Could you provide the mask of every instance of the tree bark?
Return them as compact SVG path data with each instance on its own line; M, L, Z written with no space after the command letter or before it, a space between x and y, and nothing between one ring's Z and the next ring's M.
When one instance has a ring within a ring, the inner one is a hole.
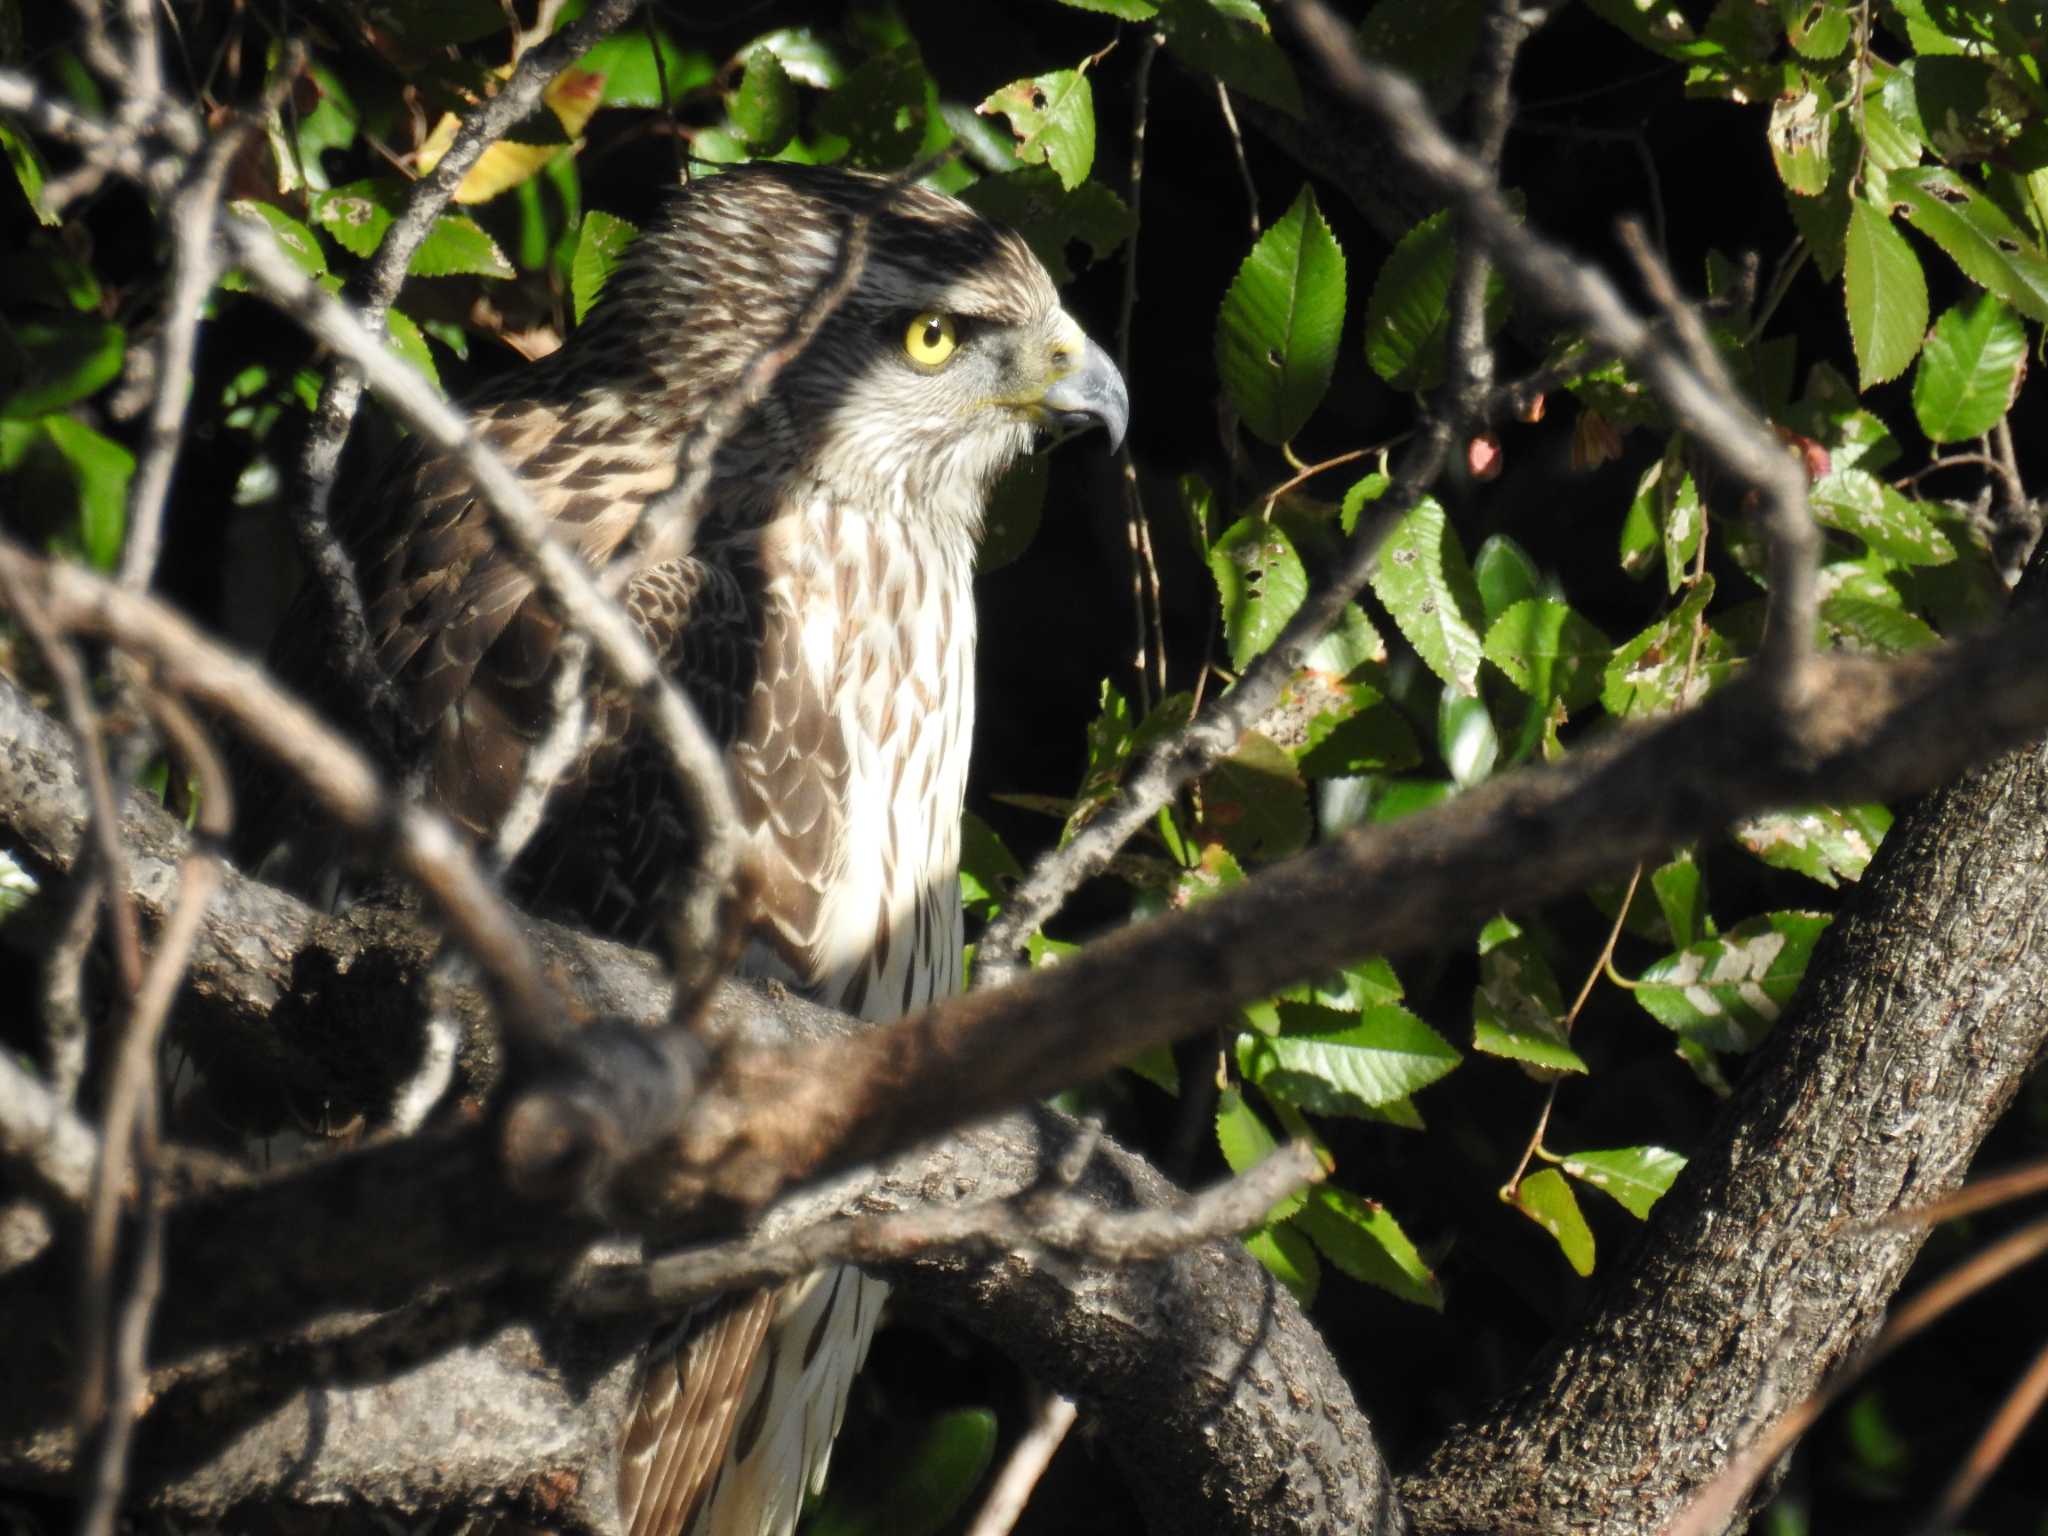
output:
M2015 751L1907 807L1814 955L1801 993L1754 1060L1707 1142L1654 1213L1634 1258L1610 1269L1583 1322L1540 1357L1519 1386L1477 1422L1452 1434L1401 1487L1418 1531L1651 1533L1662 1528L1758 1430L1801 1402L1878 1328L1925 1235L1871 1223L1954 1190L2048 1041L2048 914L2040 883L2048 861L2048 743ZM2048 600L2048 562L2037 558L2027 601Z

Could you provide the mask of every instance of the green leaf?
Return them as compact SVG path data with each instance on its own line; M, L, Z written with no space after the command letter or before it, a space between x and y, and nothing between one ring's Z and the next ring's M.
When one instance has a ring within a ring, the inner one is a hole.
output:
M1653 1144L1619 1148L1581 1151L1561 1159L1564 1172L1609 1196L1639 1219L1645 1219L1655 1204L1667 1191L1687 1161L1681 1154Z
M1803 80L1804 89L1782 92L1773 102L1766 135L1776 169L1787 191L1804 198L1816 197L1828 188L1831 136L1834 120L1834 103L1831 93L1821 81Z
M1010 83L986 98L975 110L981 114L1006 116L1016 137L1016 156L1025 163L1049 165L1069 193L1085 181L1092 167L1097 142L1091 84L1085 74L1077 70L1062 70Z
M325 275L329 269L325 253L317 238L305 224L271 204L253 199L239 199L230 203L230 209L236 213L256 216L268 225L280 250L305 275L316 278ZM240 287L239 282L223 286Z
M1924 433L1935 443L1952 443L1984 435L2006 414L2016 396L2026 366L2027 340L2022 322L1993 295L1983 294L1972 304L1953 307L1939 317L1922 353L1912 388L1913 411Z
M1885 212L1860 199L1852 206L1845 244L1844 293L1862 389L1902 374L1918 352L1928 321L1928 301L1925 280L1917 257Z
M1534 942L1511 921L1498 917L1481 932L1479 983L1473 995L1474 1047L1479 1051L1546 1069L1547 1073L1589 1071L1585 1061L1569 1046L1561 991L1548 962Z
M8 337L18 354L9 392L0 407L0 418L20 420L46 416L96 393L120 375L127 337L123 327L86 316L64 315L46 319L12 321Z
M1690 854L1678 857L1656 869L1650 876L1652 889L1674 945L1682 950L1701 937L1705 926L1701 872Z
M1311 1003L1283 1001L1276 1006L1283 1032L1274 1036L1244 1034L1238 1040L1240 1070L1268 1094L1314 1113L1352 1115L1408 1096L1444 1077L1463 1060L1459 1052L1416 1015L1400 1005L1383 1005L1354 1013Z
M1696 664L1687 683L1695 626L1714 595L1713 577L1705 576L1672 611L1616 649L1602 680L1602 706L1614 716L1635 717L1662 713L1696 704L1726 675L1731 664L1725 642L1709 628L1701 640Z
M1088 248L1091 260L1103 260L1134 232L1137 221L1119 197L1099 181L1088 181L1068 193L1053 168L1035 166L1000 175L985 176L960 192L961 199L989 218L1012 227L1021 234L1058 284L1073 276L1067 258L1069 247L1077 241Z
M1647 1012L1684 1038L1718 1051L1745 1052L1760 1043L1798 986L1815 942L1830 920L1827 914L1782 910L1748 919L1716 938L1703 940L1655 962L1644 971L1632 995Z
M89 563L104 572L118 564L125 535L127 495L136 460L125 447L66 415L49 415L39 422L44 434L70 468L78 493L78 542Z
M1168 49L1185 65L1207 72L1229 86L1299 119L1304 114L1299 87L1288 59L1272 38L1269 24L1256 0L1162 0L1156 19L1157 29L1166 36Z
M1381 1288L1400 1298L1441 1312L1444 1300L1440 1284L1397 1221L1380 1205L1341 1189L1322 1184L1309 1192L1306 1206L1295 1221L1328 1260L1353 1279Z
M1847 48L1852 34L1852 11L1839 0L1787 0L1779 6L1786 22L1788 39L1799 54L1808 59L1827 60L1835 58Z
M843 1464L805 1523L806 1536L933 1536L946 1527L982 1482L997 1442L996 1414L982 1407L950 1411L895 1435L874 1459L856 1469Z
M373 254L404 202L403 185L390 180L373 179L356 181L328 191L314 193L309 199L309 216L314 226L323 229L353 256L368 257Z
M1396 772L1415 766L1420 760L1420 747L1412 726L1400 711L1366 684L1349 684L1349 710L1327 710L1310 723L1306 739L1296 754L1297 767L1306 778L1349 777L1367 773Z
M984 532L976 554L975 573L985 574L1012 563L1029 547L1040 526L1050 480L1050 461L1045 454L1031 454L1017 460L991 490L984 514Z
M1137 1076L1176 1099L1180 1092L1180 1082L1177 1064L1170 1048L1164 1045L1156 1045L1146 1048L1124 1062L1123 1066Z
M408 269L412 275L423 277L462 275L507 278L515 276L515 270L495 241L469 217L446 214L438 218L410 261Z
M730 99L729 110L734 125L753 153L765 157L778 153L789 141L797 127L798 107L795 85L774 50L758 44L748 55L741 83Z
M1940 247L1969 278L2031 319L2048 322L2048 260L2000 208L1954 172L1944 167L1929 166L1899 172L1887 178L1888 193L1903 205L1908 221Z
M1258 731L1247 732L1232 753L1212 767L1202 780L1204 824L1222 838L1224 845L1240 860L1273 861L1305 848L1313 826L1304 784L1288 752Z
M1235 407L1248 429L1275 444L1289 441L1309 419L1327 391L1341 337L1345 306L1345 259L1315 203L1312 189L1305 185L1288 213L1262 234L1239 269L1223 300L1216 332L1217 367Z
M1246 1245L1265 1268L1293 1294L1304 1308L1312 1305L1321 1284L1320 1264L1312 1244L1292 1223L1282 1223L1255 1231L1244 1238Z
M1216 1134L1219 1147L1232 1174L1241 1174L1260 1164L1278 1150L1279 1142L1262 1118L1245 1100L1240 1088L1230 1087L1219 1092L1216 1113ZM1298 1191L1277 1203L1265 1216L1266 1223L1276 1223L1287 1220L1302 1209L1305 1195Z
M991 827L971 811L963 811L962 816L960 871L963 905L970 916L986 921L998 911L1014 887L1025 876L1021 866Z
M1735 825L1733 835L1746 850L1770 866L1795 871L1834 889L1841 878L1853 882L1861 876L1891 823L1891 813L1879 803L1838 809L1826 806L1770 813Z
M1481 612L1487 625L1491 626L1510 608L1521 602L1543 596L1543 580L1533 557L1517 542L1507 535L1496 533L1482 543L1473 560L1475 583L1481 599Z
M1475 695L1484 645L1472 618L1483 611L1477 587L1458 540L1440 503L1424 496L1391 531L1376 555L1370 580L1374 591L1425 664L1445 683L1462 694Z
M1306 596L1308 584L1305 569L1289 537L1278 524L1247 516L1234 524L1212 546L1207 560L1220 596L1225 637L1233 668L1241 671L1279 636Z
M438 373L425 338L414 321L402 311L394 308L387 312L387 326L386 345L399 357L420 371L436 389L441 388Z
M1448 210L1423 219L1396 244L1377 276L1367 308L1365 331L1367 361L1394 389L1423 392L1442 382L1448 338L1450 289L1456 267L1456 239ZM1506 289L1496 276L1490 276L1484 303L1486 332L1490 336L1506 318Z
M573 312L576 323L581 324L639 232L634 224L602 210L591 209L584 214L570 273Z
M1369 663L1384 663L1387 658L1385 642L1357 604L1346 603L1335 623L1318 638L1304 656L1302 665L1305 670L1324 674L1334 679L1348 679L1361 667ZM1361 684L1356 686L1376 699L1377 694ZM1360 697L1360 707L1371 700Z
M638 19L596 44L576 61L574 69L603 77L601 103L606 106L659 109L676 106L688 92L710 83L716 76L716 64L704 53L682 51L664 26L657 23L650 29L645 20Z
M1467 789L1489 776L1499 758L1499 740L1487 704L1482 697L1459 694L1451 688L1440 690L1438 704L1438 749L1456 785Z
M1923 566L1947 564L1955 559L1955 549L1925 512L1885 482L1860 468L1834 471L1811 487L1810 501L1814 515L1822 524L1856 536L1876 553L1906 565Z
M1591 1275L1595 1266L1594 1239L1567 1180L1554 1169L1545 1168L1520 1180L1514 1195L1514 1206L1552 1236L1574 1271L1583 1277Z
M826 98L816 117L820 129L847 138L851 163L870 168L892 168L904 165L926 148L928 131L945 127L938 114L936 88L915 45L905 44L876 55L846 77L837 91Z
M0 115L0 150L4 152L27 203L39 222L47 227L61 224L60 216L48 208L44 194L47 178L47 168L32 138L10 117Z
M1887 602L1840 594L1825 599L1819 613L1833 644L1845 649L1880 655L1900 654L1937 645L1939 637L1924 619L1899 607L1895 591Z
M1543 705L1560 699L1568 709L1579 709L1599 696L1613 646L1599 630L1564 603L1548 599L1525 599L1510 606L1490 628L1484 642L1484 654L1520 689Z

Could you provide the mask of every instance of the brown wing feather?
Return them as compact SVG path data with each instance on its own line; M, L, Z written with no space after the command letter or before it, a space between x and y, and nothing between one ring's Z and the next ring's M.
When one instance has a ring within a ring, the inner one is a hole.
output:
M627 1536L664 1536L680 1530L699 1504L717 1472L739 1416L750 1371L775 1311L775 1292L759 1291L728 1299L698 1323L680 1351L657 1350L650 1353L622 1447L619 1492L622 1523Z

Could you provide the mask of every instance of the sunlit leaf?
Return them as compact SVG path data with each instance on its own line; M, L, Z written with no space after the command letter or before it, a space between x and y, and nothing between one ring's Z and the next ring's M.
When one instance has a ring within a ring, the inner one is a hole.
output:
M1069 192L1086 180L1094 161L1096 133L1092 88L1086 75L1077 70L1060 70L1010 83L987 97L976 109L980 114L998 114L1008 119L1015 137L1017 158L1027 163L1049 165Z
M1831 919L1825 914L1782 910L1748 919L1713 939L1702 940L1651 964L1642 974L1632 995L1647 1012L1680 1035L1715 1050L1745 1053L1761 1041L1797 988L1816 940Z
M1548 599L1526 599L1509 606L1489 630L1484 641L1484 654L1521 690L1542 703L1560 699L1568 709L1578 709L1599 696L1612 645L1600 631L1564 603Z
M1306 571L1286 532L1277 524L1249 516L1232 525L1211 547L1208 562L1220 596L1225 638L1233 669L1241 670L1277 638L1305 598L1308 586Z
M1313 825L1304 784L1289 752L1255 730L1246 733L1232 753L1213 766L1202 780L1204 822L1239 859L1269 861L1288 856L1306 846Z
M1714 592L1713 578L1709 575L1688 591L1677 607L1615 650L1603 676L1601 701L1608 712L1618 716L1641 717L1695 704L1727 675L1731 663L1726 642L1711 630L1698 627Z
M1607 1195L1642 1220L1667 1191L1687 1161L1681 1154L1659 1146L1644 1145L1610 1149L1579 1151L1562 1159L1561 1166L1566 1173Z
M42 417L40 428L70 468L78 493L78 544L90 563L100 570L111 570L119 561L126 530L127 495L136 460L126 448L83 423L61 414Z
M1544 596L1544 587L1540 571L1531 555L1509 535L1497 533L1488 537L1481 545L1472 562L1476 587L1480 595L1483 617L1489 627L1511 607L1523 601Z
M1582 1276L1589 1276L1595 1268L1595 1247L1593 1235L1586 1223L1568 1181L1556 1169L1544 1168L1523 1178L1515 1190L1514 1205L1553 1237L1572 1269Z
M1427 666L1444 682L1462 694L1475 695L1484 644L1473 623L1483 609L1470 568L1442 506L1426 496L1398 522L1379 549L1370 580L1374 591Z
M1377 1203L1328 1184L1310 1190L1307 1203L1295 1222L1329 1261L1351 1278L1386 1290L1397 1297L1439 1311L1443 1308L1442 1286L1393 1216Z
M1266 1269L1285 1285L1303 1307L1312 1305L1320 1287L1321 1277L1320 1265L1312 1243L1290 1223L1282 1223L1255 1231L1244 1238L1246 1245Z
M1865 389L1901 374L1917 354L1929 319L1926 283L1917 256L1884 211L1859 198L1851 209L1845 245L1844 292L1861 385Z
M1345 310L1345 259L1306 185L1289 212L1261 235L1228 288L1217 320L1217 368L1246 427L1271 443L1285 442L1298 433L1324 397L1334 367Z
M1565 1008L1559 984L1541 950L1520 928L1505 918L1496 918L1481 933L1479 983L1473 994L1474 1046L1478 1051L1544 1069L1548 1073L1589 1071L1585 1062L1570 1046L1563 1020Z
M1448 212L1439 212L1416 225L1396 245L1378 273L1368 304L1365 326L1367 360L1377 373L1396 389L1419 392L1433 388L1443 380L1449 321L1449 297L1457 259L1455 232ZM1486 332L1490 336L1506 317L1507 291L1496 276L1490 276L1484 303Z
M571 269L571 292L574 318L579 325L596 302L604 286L620 263L626 250L639 233L635 225L602 210L591 209L584 214Z
M758 46L748 55L740 86L732 95L728 108L734 125L756 155L769 156L781 150L790 140L797 126L798 108L795 86L778 56L769 48Z
M1769 866L1797 871L1833 889L1840 880L1854 881L1860 877L1892 822L1891 813L1879 803L1841 808L1821 807L1767 813L1736 825L1732 832L1738 843Z
M1283 1031L1277 1035L1243 1035L1239 1041L1239 1063L1246 1076L1271 1095L1315 1113L1357 1115L1366 1108L1409 1096L1452 1072L1462 1059L1458 1051L1411 1011L1398 1005L1377 1006L1354 1013L1317 1004L1282 1001L1277 1008Z
M1810 500L1814 516L1825 525L1857 536L1873 551L1904 564L1917 566L1944 565L1956 559L1954 547L1922 509L1877 477L1861 469L1837 470L1812 486Z
M1940 315L1926 343L1916 370L1912 394L1915 415L1924 433L1935 443L1951 443L1984 435L2005 415L2017 393L2026 368L2027 340L2022 322L1993 295L1984 294L1972 304L1957 306Z

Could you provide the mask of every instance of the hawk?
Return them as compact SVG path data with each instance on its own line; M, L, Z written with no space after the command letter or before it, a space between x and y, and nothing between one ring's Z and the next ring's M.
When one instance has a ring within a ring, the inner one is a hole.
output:
M741 967L868 1020L891 1019L960 988L959 828L974 710L973 558L990 487L1044 436L1099 423L1120 443L1129 407L1116 365L1061 307L1053 282L1023 240L936 191L875 175L763 163L701 180L679 191L633 245L584 323L558 352L515 374L475 404L476 430L518 470L561 537L599 570L624 559L622 602L724 748L760 887ZM563 627L517 561L496 542L468 476L455 460L418 447L377 485L353 536L377 656L404 700L428 797L481 839L498 827L551 720L550 693ZM630 1536L790 1532L806 1489L818 1484L885 1287L842 1269L723 1304L674 1348L650 1353L620 1458L620 1502ZM631 942L647 937L661 912L664 885L692 854L665 768L620 697L594 693L591 736L512 874L532 900ZM758 355L789 343L807 307L851 267L853 283L717 450L695 530L635 529L644 506L677 479L679 452Z

